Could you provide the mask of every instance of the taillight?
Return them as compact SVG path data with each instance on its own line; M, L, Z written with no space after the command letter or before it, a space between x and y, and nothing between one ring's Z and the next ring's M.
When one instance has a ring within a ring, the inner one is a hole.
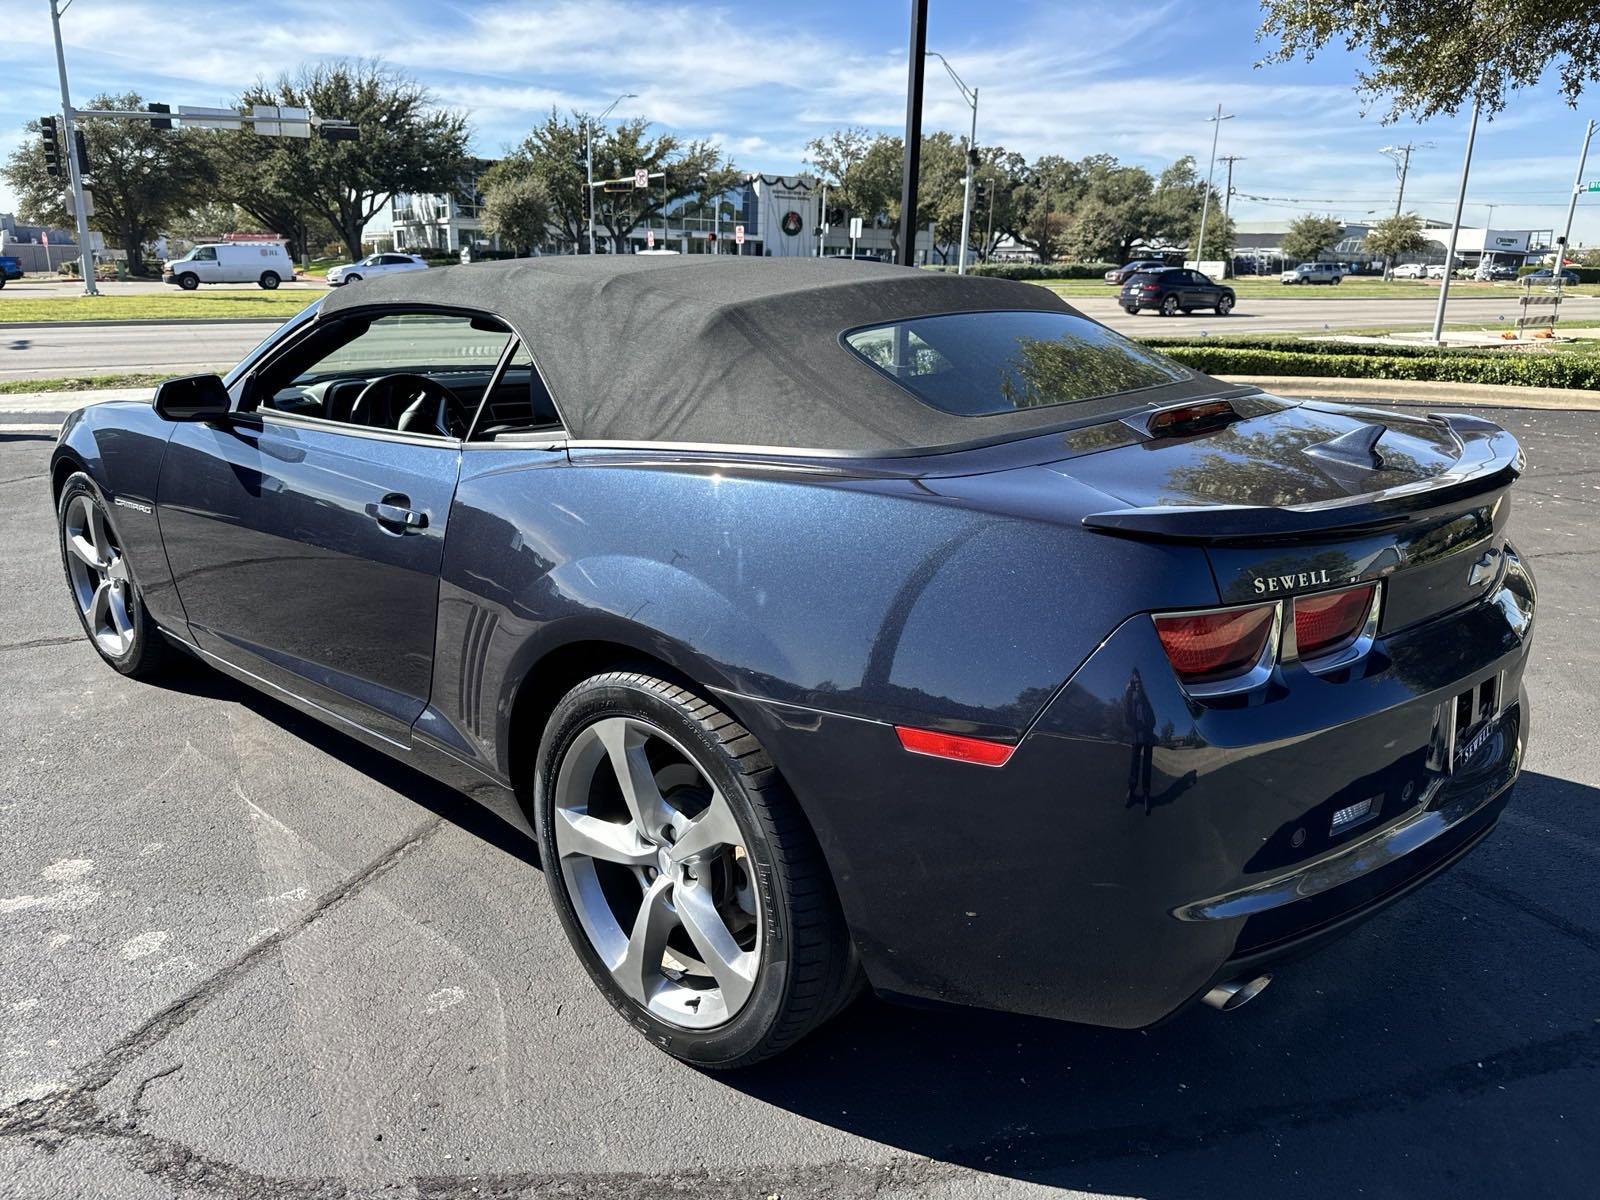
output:
M1161 643L1179 678L1186 683L1203 683L1242 674L1258 662L1275 625L1276 603L1261 606L1193 614L1157 616L1153 618Z
M895 731L904 749L912 753L994 767L1004 766L1016 747L1012 744L907 727L896 726Z
M1375 586L1370 584L1329 593L1298 597L1292 602L1296 643L1299 656L1305 660L1330 652L1355 639L1370 614Z
M1142 285L1141 290L1147 292L1155 292L1159 291L1159 285L1153 284Z

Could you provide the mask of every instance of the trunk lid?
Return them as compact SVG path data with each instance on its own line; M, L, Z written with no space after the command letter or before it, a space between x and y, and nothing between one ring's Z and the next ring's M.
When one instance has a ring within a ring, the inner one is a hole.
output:
M1391 631L1482 597L1500 577L1509 505L1506 490L1522 469L1521 452L1512 436L1488 421L1461 415L1420 417L1346 406L1305 403L1293 406L1260 396L1232 403L1243 418L1193 436L1137 437L1133 441L1052 465L1052 469L1117 499L1127 506L1089 515L1086 527L1117 536L1205 546L1223 603L1241 603L1386 578L1382 626Z

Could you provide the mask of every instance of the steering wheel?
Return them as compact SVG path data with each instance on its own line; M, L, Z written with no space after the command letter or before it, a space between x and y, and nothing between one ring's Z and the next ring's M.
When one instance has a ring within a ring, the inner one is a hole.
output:
M464 401L446 386L426 376L410 373L396 373L374 379L363 388L351 406L351 423L406 432L429 432L456 439L466 438L472 416Z

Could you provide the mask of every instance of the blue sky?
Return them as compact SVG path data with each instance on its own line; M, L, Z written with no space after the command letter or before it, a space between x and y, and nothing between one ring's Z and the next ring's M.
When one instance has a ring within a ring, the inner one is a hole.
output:
M411 0L211 0L75 0L63 20L75 99L81 103L97 91L133 89L167 103L223 105L251 80L325 57L376 56L422 79L446 102L468 111L476 151L492 156L517 140L550 105L600 110L622 91L640 94L617 109L688 136L715 136L743 168L800 171L808 138L843 124L895 131L903 125L906 4L897 0L653 3L636 0L527 0L470 4ZM1465 118L1385 127L1362 111L1352 86L1357 62L1339 50L1315 61L1256 68L1258 7L1252 3L1074 3L1044 0L931 0L929 47L942 51L981 93L979 139L1034 155L1107 153L1157 169L1187 152L1205 163L1215 103L1236 116L1223 125L1220 154L1237 154L1236 187L1235 214L1240 219L1287 219L1309 210L1354 218L1393 210L1395 177L1379 146L1411 140L1438 143L1415 157L1405 206L1444 220L1450 216L1464 143ZM1465 219L1502 228L1560 226L1586 117L1600 112L1600 99L1575 113L1544 85L1517 95L1504 115L1481 127ZM45 0L2 0L8 72L0 97L0 155L17 143L23 122L59 104ZM935 63L926 83L925 128L965 131L968 111ZM1574 242L1600 243L1600 194L1580 200ZM1600 144L1588 175L1600 179ZM14 202L0 182L0 212Z

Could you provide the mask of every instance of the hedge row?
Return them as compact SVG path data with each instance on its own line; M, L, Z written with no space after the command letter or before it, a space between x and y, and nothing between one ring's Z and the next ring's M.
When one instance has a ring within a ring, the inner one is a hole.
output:
M1444 353L1417 355L1393 354L1351 354L1268 349L1223 344L1171 346L1163 342L1159 349L1168 356L1205 373L1215 375L1266 375L1430 381L1516 386L1530 386L1600 390L1600 359L1571 355L1492 355Z
M1513 352L1496 350L1490 353L1476 347L1441 347L1428 345L1346 342L1312 342L1303 338L1288 336L1255 335L1244 337L1204 338L1187 336L1172 338L1145 338L1142 343L1164 352L1176 347L1224 348L1230 350L1244 349L1326 356L1355 356L1408 358L1463 357L1495 357Z
M968 273L972 275L1025 281L1085 279L1102 279L1105 273L1120 264L1103 263L979 263L969 266ZM955 265L935 264L933 270L956 271Z

